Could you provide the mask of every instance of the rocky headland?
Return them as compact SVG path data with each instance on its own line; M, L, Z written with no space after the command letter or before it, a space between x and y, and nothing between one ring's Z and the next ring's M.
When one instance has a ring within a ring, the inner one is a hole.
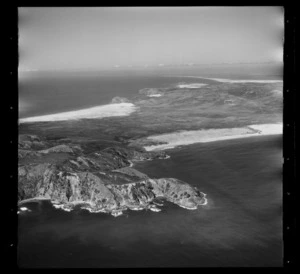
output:
M204 193L186 183L174 178L168 178L152 179L132 167L135 162L156 159L165 159L169 157L163 151L147 152L142 147L114 146L91 152L77 144L71 143L62 144L57 141L49 141L34 135L19 135L18 196L19 206L28 201L48 199L57 207L68 211L79 205L79 206L92 212L106 212L118 217L126 209L136 210L149 209L155 211L160 211L156 206L157 199L164 199L187 209L195 209L200 205L204 205L207 201Z

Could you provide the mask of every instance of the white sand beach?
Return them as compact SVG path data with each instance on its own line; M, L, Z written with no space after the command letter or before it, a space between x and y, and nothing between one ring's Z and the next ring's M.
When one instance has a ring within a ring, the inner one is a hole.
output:
M157 150L164 150L173 148L178 146L194 144L195 143L204 143L225 140L253 137L253 136L272 135L283 134L283 126L282 122L277 124L269 124L251 125L239 128L210 129L206 130L181 131L177 132L159 135L150 136L146 139L163 142L168 142L166 144L147 146L143 147L148 151Z
M278 80L260 79L261 80L255 79L241 79L237 80L222 78L200 77L202 76L188 76L176 75L172 75L175 77L193 78L196 79L204 79L213 80L218 82L231 83L281 83L284 81L282 80ZM179 87L178 84L177 87Z
M229 79L215 78L204 78L207 79L214 80L219 82L230 83L275 83L282 82L282 80L233 80Z
M255 80L245 79L235 80L231 79L217 78L200 77L198 76L183 76L181 77L191 78L195 78L204 79L213 80L218 82L229 83L279 83L284 81L282 80Z
M134 104L130 103L117 103L115 104L111 104L98 106L85 109L71 111L53 114L47 115L39 116L24 118L19 120L20 123L42 122L59 121L71 120L86 119L98 119L107 117L120 116L127 116L134 112L138 108Z

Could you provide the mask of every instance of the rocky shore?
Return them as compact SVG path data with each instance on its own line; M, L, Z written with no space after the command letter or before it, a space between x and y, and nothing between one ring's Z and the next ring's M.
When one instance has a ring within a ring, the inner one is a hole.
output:
M106 212L118 217L125 209L138 210L149 209L153 211L160 211L157 207L157 199L164 199L187 209L195 209L200 205L205 205L207 201L204 193L186 183L174 178L151 179L146 175L131 167L138 161L169 158L164 151L148 152L140 147L116 146L103 149L98 151L88 152L78 144L70 143L61 144L61 142L50 141L33 135L19 135L18 201L20 205L33 199L49 199L57 207L68 211L79 205L91 212Z

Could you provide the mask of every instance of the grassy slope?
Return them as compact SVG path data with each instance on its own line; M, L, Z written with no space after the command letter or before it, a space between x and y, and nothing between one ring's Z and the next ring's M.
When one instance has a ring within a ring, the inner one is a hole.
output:
M160 89L159 92L164 96L160 97L148 97L144 94L140 94L135 97L133 103L140 108L138 111L126 117L116 117L100 119L87 119L75 121L52 122L25 124L19 125L19 132L26 134L35 134L52 139L68 138L79 143L101 143L102 147L113 146L127 139L144 137L155 134L171 132L178 130L190 130L214 128L221 128L242 126L251 124L270 123L278 122L282 121L282 83L262 84L264 83L219 83L198 89L180 89L172 88Z

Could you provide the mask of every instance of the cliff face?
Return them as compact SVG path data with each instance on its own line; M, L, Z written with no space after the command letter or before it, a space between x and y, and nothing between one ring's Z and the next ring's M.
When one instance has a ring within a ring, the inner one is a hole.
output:
M56 162L46 161L38 164L34 164L30 161L26 164L19 165L18 199L20 203L25 200L34 198L41 199L49 199L58 206L66 210L70 210L76 205L80 204L91 211L97 212L101 211L110 213L114 215L120 215L122 211L128 209L137 210L150 208L154 208L153 201L158 197L163 198L178 205L188 209L196 209L198 205L202 205L206 203L205 194L199 191L195 188L179 180L173 178L151 179L146 175L130 167L134 161L150 160L156 158L166 158L165 153L156 152L152 153L135 150L131 148L113 147L105 149L101 151L85 155L79 147L71 149L71 146L61 145L61 146L44 149L43 151L32 151L40 155L34 157L40 158L47 154L69 153L70 157L60 162Z
M20 201L25 199L36 198L44 198L49 199L56 204L63 204L65 208L71 209L77 204L84 204L94 211L101 211L112 212L117 210L136 209L144 209L149 207L155 198L159 197L163 198L180 206L190 209L195 209L199 205L206 204L205 194L185 183L173 178L153 179L148 178L138 180L136 177L136 182L128 183L119 185L115 184L105 184L105 181L109 181L111 174L104 174L101 178L89 172L72 173L59 171L52 165L40 165L32 167L30 170L19 169L19 197Z

